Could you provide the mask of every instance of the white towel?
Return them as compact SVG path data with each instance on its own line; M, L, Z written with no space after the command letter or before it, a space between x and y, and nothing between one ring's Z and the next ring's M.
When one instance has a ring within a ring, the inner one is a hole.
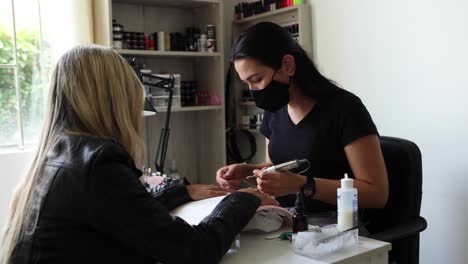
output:
M283 225L288 226L292 226L292 215L288 210L279 206L269 205L264 206L260 206L255 214L243 230L244 231L250 231L271 232L280 229ZM183 219L189 224L196 225L203 219L211 213L216 206L225 196L217 197L191 202L181 205L170 212L172 216L177 216Z

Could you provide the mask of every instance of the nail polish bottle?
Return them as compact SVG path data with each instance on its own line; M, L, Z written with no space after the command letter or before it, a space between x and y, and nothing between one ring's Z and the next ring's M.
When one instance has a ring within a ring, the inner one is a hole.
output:
M304 231L308 230L308 226L307 219L304 213L304 200L302 192L298 192L296 197L295 208L295 212L293 216L293 233L295 233Z

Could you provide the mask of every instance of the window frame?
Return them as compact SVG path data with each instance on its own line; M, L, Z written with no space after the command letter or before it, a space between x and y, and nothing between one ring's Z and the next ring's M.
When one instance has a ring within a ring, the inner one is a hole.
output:
M19 75L18 54L17 36L16 21L15 4L15 0L11 0L11 14L13 30L13 44L14 60L12 64L4 64L0 63L0 68L5 69L14 69L14 77L15 93L17 100L17 123L19 135L19 141L15 143L11 142L6 144L0 145L0 153L4 153L15 152L19 150L25 150L29 147L36 144L25 144L24 121L22 109L23 99L21 95L21 87ZM40 50L39 63L41 66L42 71L44 67L44 61L43 44L42 27L41 10L39 0L35 0L38 12L39 24L39 48Z

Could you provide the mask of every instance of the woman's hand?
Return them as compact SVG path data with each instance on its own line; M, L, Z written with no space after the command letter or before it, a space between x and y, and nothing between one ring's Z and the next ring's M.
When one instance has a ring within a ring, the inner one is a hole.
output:
M242 189L237 190L241 192L249 193L258 197L261 201L261 205L279 205L279 203L271 197L261 192L257 189L253 188L246 188Z
M254 173L257 177L257 188L263 193L273 196L280 196L298 192L302 189L300 188L307 182L306 176L303 176L286 171L270 172L266 172L259 170L254 170Z
M214 185L196 184L194 185L186 185L187 190L190 196L193 200L201 200L214 197L226 195L230 193L231 192L227 190Z
M239 186L242 181L248 176L249 164L233 164L221 168L217 171L216 176L216 180L221 187L227 189L232 190L236 190Z

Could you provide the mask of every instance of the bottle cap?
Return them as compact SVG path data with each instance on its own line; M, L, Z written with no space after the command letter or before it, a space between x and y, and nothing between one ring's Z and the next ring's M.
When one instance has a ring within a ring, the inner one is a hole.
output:
M304 210L304 200L302 192L297 192L295 204L295 209L297 213L302 214Z
M349 178L347 173L346 172L343 179L341 179L341 188L346 189L350 189L354 187L353 184L354 180L351 178Z

